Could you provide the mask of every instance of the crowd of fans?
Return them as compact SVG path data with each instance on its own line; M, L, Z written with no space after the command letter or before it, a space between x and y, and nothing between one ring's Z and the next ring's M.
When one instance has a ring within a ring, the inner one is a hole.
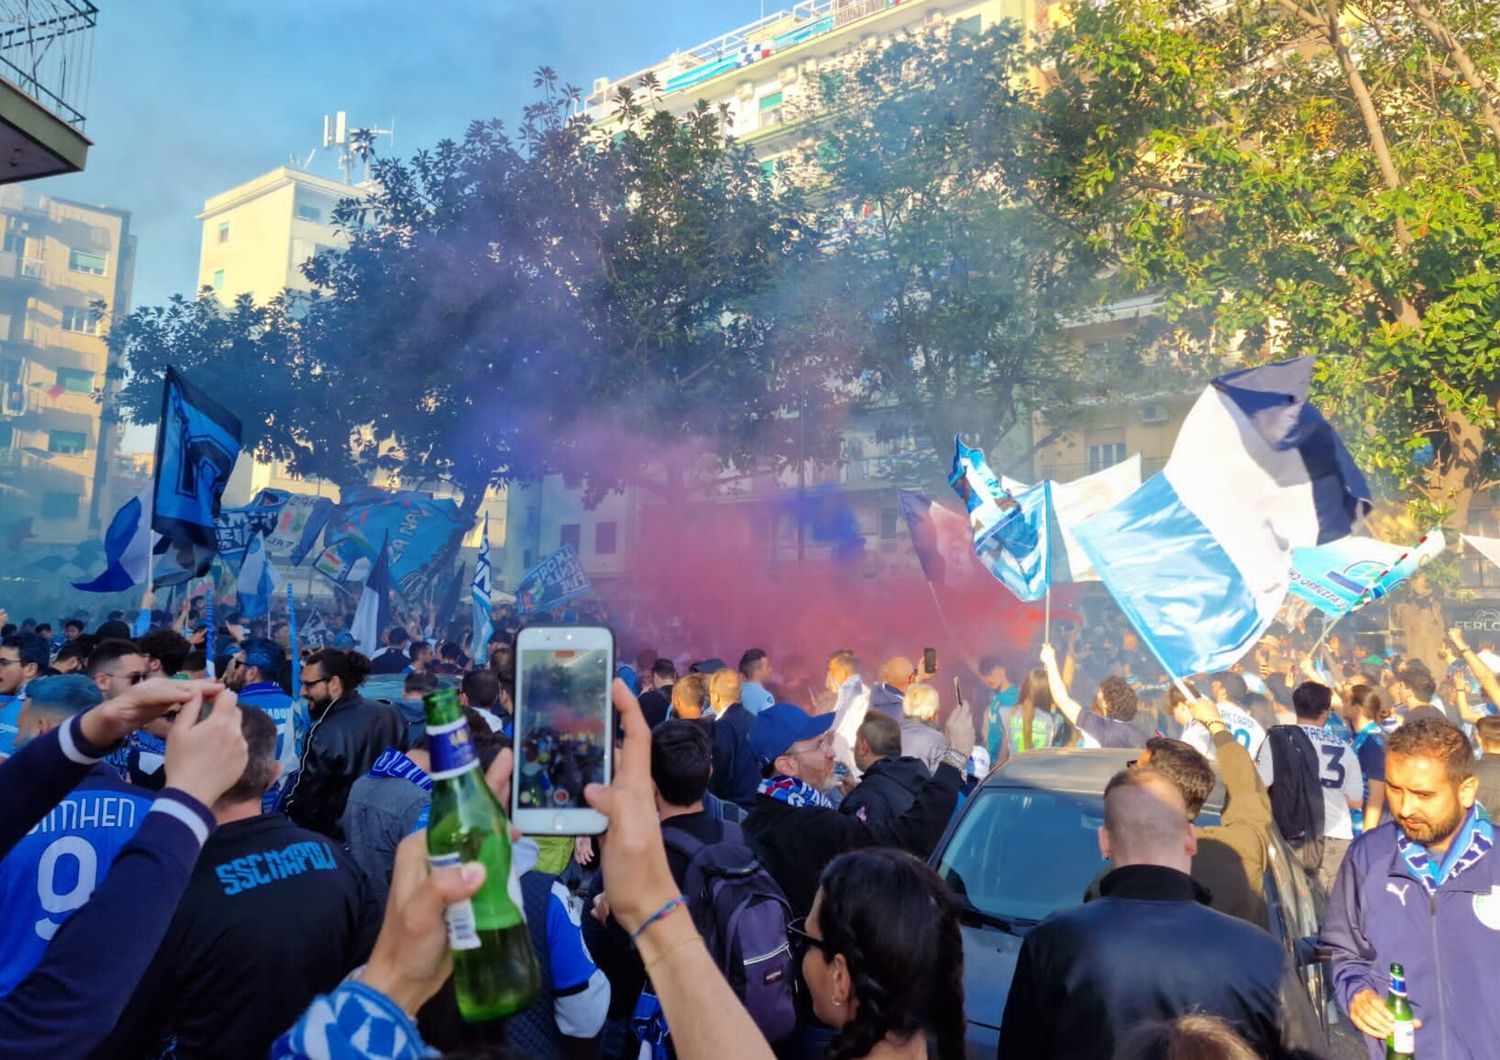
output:
M340 643L293 654L284 622L254 634L231 615L212 639L191 618L146 611L129 623L6 626L0 643L0 959L0 1054L107 1057L594 1056L962 1057L965 1047L963 901L925 863L975 786L1012 759L1048 748L1128 748L1135 757L1102 791L1099 848L1109 869L1062 911L1025 929L1004 1010L976 1015L999 1028L1001 1057L1322 1056L1329 1047L1310 966L1323 959L1335 1012L1383 1056L1388 965L1403 963L1423 1055L1492 1056L1500 1025L1483 993L1500 953L1500 873L1487 806L1500 804L1500 657L1452 630L1441 671L1330 639L1311 654L1290 637L1268 638L1231 671L1169 683L1125 631L1071 629L1056 648L1008 645L961 668L987 695L970 707L916 653L869 664L847 649L827 651L818 667L751 647L725 660L634 652L618 666L614 782L583 793L610 821L603 837L518 839L514 868L545 988L534 1006L503 1024L465 1024L452 994L442 910L479 887L478 866L428 872L423 839L432 782L420 699L441 684L456 686L487 778L500 798L563 783L575 748L561 741L513 749L513 621L503 614L487 659L470 660L458 645L398 626L371 659ZM1264 881L1289 867L1301 874L1321 928L1295 960L1272 934L1278 914ZM1217 783L1225 795L1213 822L1195 825Z

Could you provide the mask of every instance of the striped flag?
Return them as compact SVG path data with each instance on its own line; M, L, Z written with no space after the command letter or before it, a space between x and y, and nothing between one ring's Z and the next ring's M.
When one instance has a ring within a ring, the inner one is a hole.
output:
M480 661L488 658L488 643L493 632L491 596L491 568L488 532L488 512L484 521L474 577L471 586L472 601L474 610L473 633L470 655L477 665L483 665Z
M1045 597L1050 581L1050 482L1044 481L1014 494L1002 486L991 470L981 450L967 447L956 437L954 460L949 482L966 507L973 536L973 550L979 562L1022 602L1034 602Z
M1349 535L1370 511L1370 490L1337 433L1308 398L1313 359L1304 358L1241 371L1213 379L1186 418L1166 467L1123 500L1078 526L1075 535L1108 589L1167 670L1176 677L1226 670L1260 639L1286 597L1294 548L1323 544Z

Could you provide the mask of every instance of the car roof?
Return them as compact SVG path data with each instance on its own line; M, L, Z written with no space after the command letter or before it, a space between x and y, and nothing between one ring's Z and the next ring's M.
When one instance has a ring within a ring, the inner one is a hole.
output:
M1142 755L1143 748L1115 749L1043 748L1012 756L981 783L983 789L1027 788L1076 794L1101 795L1110 778ZM1205 804L1205 810L1221 811L1226 800L1222 782L1218 779Z

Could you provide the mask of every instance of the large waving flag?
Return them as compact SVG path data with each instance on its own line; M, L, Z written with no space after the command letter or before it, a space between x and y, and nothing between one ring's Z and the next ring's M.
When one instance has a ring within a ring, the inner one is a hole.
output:
M389 595L391 584L391 569L387 539L383 541L374 565L365 583L357 605L351 631L360 652L371 658L379 649L382 632L390 626Z
M151 491L147 489L127 500L115 514L106 531L104 542L106 566L104 571L92 580L72 583L74 588L84 592L107 593L122 591L145 583L149 576L152 544L151 517Z
M220 511L221 497L241 447L241 424L237 417L180 376L174 368L167 369L157 438L155 478L151 527L164 538L156 551L167 559L159 566L158 585L171 584L206 573L217 548L215 524Z
M471 586L473 610L473 634L469 653L473 660L487 659L489 640L494 631L492 617L490 548L488 534L488 513L486 511L474 576Z
M270 558L264 537L257 535L250 540L239 571L236 589L239 608L247 619L269 615L272 595L283 580Z
M973 552L972 537L966 520L963 516L919 493L901 490L898 497L913 543L914 549L927 580L934 586L963 586L971 584L980 573L977 560Z
M1044 482L1014 493L1003 488L986 462L983 451L967 447L955 437L955 454L949 482L967 508L975 553L981 564L1022 602L1039 601L1046 593L1050 576L1050 483Z
M1225 669L1242 657L1270 625L1287 592L1293 548L1322 544L1348 535L1370 511L1369 488L1341 440L1308 398L1312 359L1306 358L1236 372L1214 380L1189 412L1166 467L1124 500L1077 527L1076 538L1116 600L1168 671L1178 677Z

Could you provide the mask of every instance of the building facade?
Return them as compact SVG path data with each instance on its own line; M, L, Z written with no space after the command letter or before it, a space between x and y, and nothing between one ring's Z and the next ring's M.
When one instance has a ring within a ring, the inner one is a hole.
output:
M110 417L119 381L108 378L110 361L105 339L109 319L128 314L136 248L128 211L72 202L13 185L0 189L0 388L0 488L5 498L6 520L32 517L36 537L55 543L72 543L98 536L114 507L107 485L121 429Z

